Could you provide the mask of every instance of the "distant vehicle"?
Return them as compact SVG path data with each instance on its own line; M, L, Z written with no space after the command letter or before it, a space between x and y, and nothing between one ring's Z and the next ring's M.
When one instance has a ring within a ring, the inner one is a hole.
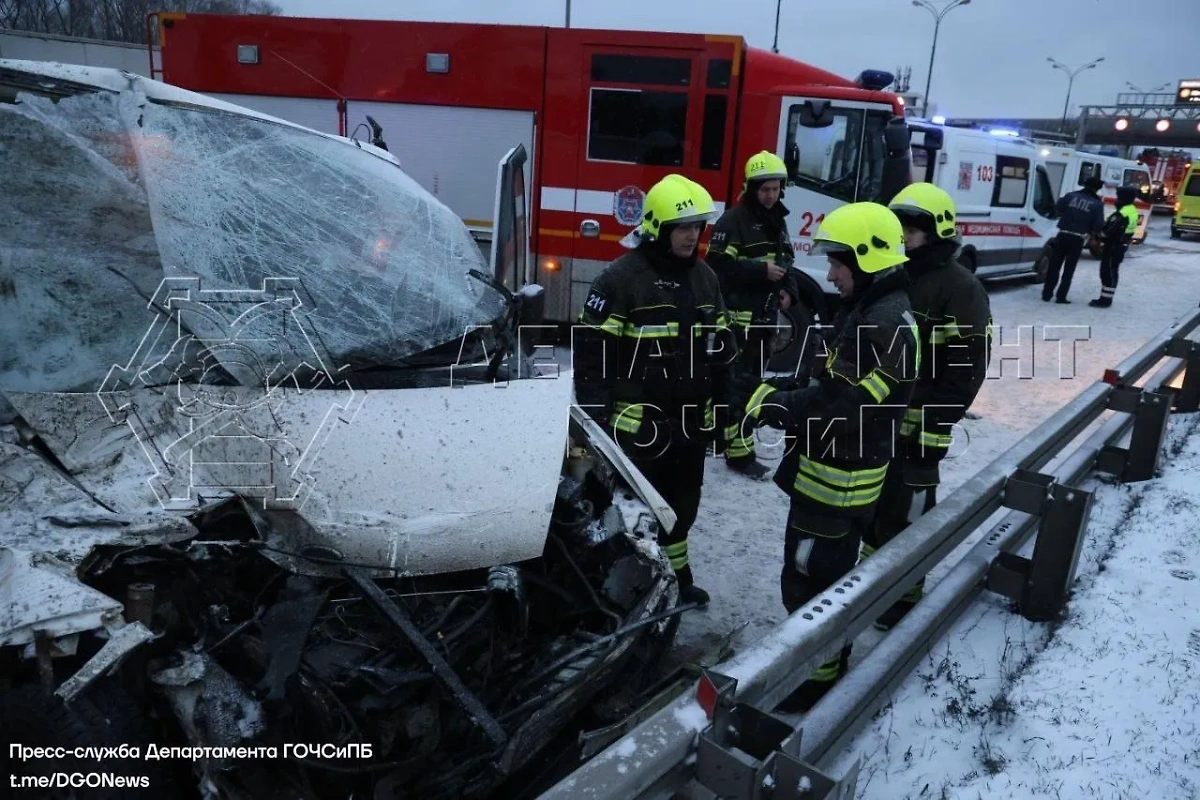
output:
M1150 201L1156 213L1173 214L1175 204L1184 181L1192 165L1192 156L1185 150L1161 151L1156 148L1148 148L1138 155L1137 161L1145 165L1151 171L1152 189Z
M1085 179L1092 176L1099 176L1105 182L1100 194L1106 206L1106 216L1115 209L1117 187L1132 186L1137 188L1139 196L1135 201L1139 219L1137 229L1133 238L1133 245L1145 242L1151 207L1149 199L1152 188L1151 176L1146 166L1133 160L1087 152L1052 144L1043 144L1042 151L1057 198L1079 188ZM1094 239L1088 245L1089 253L1098 259L1101 254L1100 243Z
M1200 161L1191 165L1183 181L1174 209L1174 215L1171 227L1171 238L1179 238L1185 234L1200 234Z
M958 209L957 223L963 246L958 260L983 279L1027 275L1043 278L1048 267L1047 244L1055 233L1056 195L1038 146L1010 131L962 127L911 119L913 181L930 181L950 193Z

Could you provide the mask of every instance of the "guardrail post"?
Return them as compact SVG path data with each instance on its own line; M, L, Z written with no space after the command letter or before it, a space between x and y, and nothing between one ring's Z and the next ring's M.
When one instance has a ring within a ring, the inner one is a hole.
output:
M1185 367L1183 382L1175 397L1175 408L1176 412L1189 413L1200 410L1200 342L1193 341L1182 338L1172 338L1168 344L1165 354L1170 357L1184 359Z
M1110 394L1108 409L1135 415L1129 447L1125 448L1112 445L1104 447L1097 456L1097 470L1117 476L1121 482L1136 482L1153 479L1158 467L1162 445L1171 409L1171 395L1165 392L1147 392L1135 387L1119 385Z
M799 758L802 730L793 728L789 723L750 704L734 700L737 680L706 670L697 689L697 700L712 722L698 734L695 774L674 796L688 800L851 800L855 792L860 764L858 760L841 780L835 780Z
M1066 602L1076 571L1092 500L1092 493L1059 484L1050 476L1018 468L1005 484L1003 503L1008 508L1039 516L1038 531L1032 559L1003 551L991 564L986 577L986 588L1018 603L1022 616L1032 621L1047 621L1056 617Z

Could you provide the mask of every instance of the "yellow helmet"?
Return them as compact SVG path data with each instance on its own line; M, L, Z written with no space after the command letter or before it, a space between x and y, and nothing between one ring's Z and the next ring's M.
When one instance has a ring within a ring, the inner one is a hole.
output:
M938 186L925 182L908 185L894 197L888 207L903 221L906 216L927 218L930 223L936 236L944 240L954 239L957 235L956 220L957 215L954 202L950 195Z
M783 160L773 153L767 150L763 150L750 157L745 164L745 182L759 180L778 179L787 180L787 169Z
M866 273L877 273L907 261L903 248L903 228L897 216L885 206L871 202L859 202L841 206L828 214L820 224L813 238L812 255L824 254L852 253L859 269Z
M679 174L672 174L663 178L648 191L643 202L643 219L640 225L620 242L627 247L635 247L642 241L651 241L657 239L662 225L682 224L711 221L716 215L715 205L710 193L699 184Z

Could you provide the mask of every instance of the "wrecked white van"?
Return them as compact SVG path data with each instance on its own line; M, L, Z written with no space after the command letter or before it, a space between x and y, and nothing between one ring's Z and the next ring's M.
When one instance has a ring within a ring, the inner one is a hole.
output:
M105 770L138 778L146 796L225 798L417 798L513 796L523 771L602 690L636 686L670 645L680 610L674 578L654 538L674 515L596 425L572 408L571 377L537 370L515 327L537 319L537 286L510 293L457 217L409 178L388 153L118 71L0 59L0 738L27 746L137 747L141 757L107 759ZM13 774L48 775L84 767L69 756L10 763ZM503 203L521 202L510 180L500 182Z

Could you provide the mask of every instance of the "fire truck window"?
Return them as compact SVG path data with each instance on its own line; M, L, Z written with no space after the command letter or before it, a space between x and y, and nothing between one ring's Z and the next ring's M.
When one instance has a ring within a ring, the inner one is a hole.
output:
M723 94L711 94L706 96L705 101L700 156L700 168L705 169L720 169L723 161L725 134L725 126L728 108L728 97Z
M883 154L882 123L886 119L868 121L863 110L835 107L830 110L831 124L816 129L800 125L801 104L790 106L789 113L785 163L789 165L789 182L816 190L822 194L846 201L875 199L878 193Z
M713 59L708 62L707 73L706 87L710 89L724 89L730 86L732 71L732 61L729 59Z
M1028 194L1030 161L1026 159L1004 156L997 156L992 203L992 207L1021 207L1025 205Z
M591 160L665 166L682 166L688 97L687 92L676 92L593 88L591 92L590 118L587 157Z
M591 61L591 81L596 82L685 86L690 85L691 71L691 59L656 56L637 56L606 54L594 54Z

